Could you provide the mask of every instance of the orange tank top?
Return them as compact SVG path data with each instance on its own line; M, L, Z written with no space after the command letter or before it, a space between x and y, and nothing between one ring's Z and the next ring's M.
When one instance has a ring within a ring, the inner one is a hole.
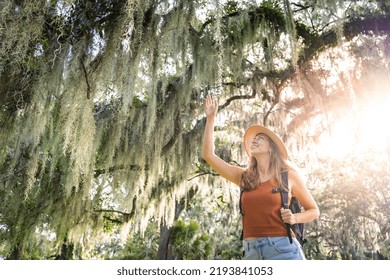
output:
M269 181L261 183L261 185L252 190L243 192L242 197L242 211L243 213L242 217L243 227L243 238L257 237L266 237L287 236L286 226L281 219L280 210L282 206L281 197L280 193L273 193L272 189L276 187Z

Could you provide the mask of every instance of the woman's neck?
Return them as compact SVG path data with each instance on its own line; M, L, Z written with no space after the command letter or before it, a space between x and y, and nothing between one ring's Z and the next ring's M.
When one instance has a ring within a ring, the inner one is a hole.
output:
M270 170L270 157L264 156L260 157L258 157L257 160L258 165L257 166L259 172L260 178L262 182L270 180L272 177L272 170Z

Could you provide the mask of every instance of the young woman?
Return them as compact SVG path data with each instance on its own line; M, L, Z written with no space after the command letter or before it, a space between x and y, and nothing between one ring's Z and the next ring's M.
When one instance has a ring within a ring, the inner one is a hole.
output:
M214 153L214 122L218 109L218 100L208 95L205 102L206 123L202 148L202 156L213 169L223 177L237 185L244 191L241 199L243 216L243 233L244 259L263 259L270 260L279 259L283 260L292 259L300 260L305 259L302 248L294 236L292 244L289 240L285 224L306 223L319 217L319 210L317 205L298 173L287 163L288 153L282 140L275 134L264 126L254 125L248 128L244 135L244 146L249 158L249 163L246 169L227 163ZM275 187L281 186L281 171L288 171L289 202L293 195L299 200L305 211L293 215L289 209L282 209L281 195L272 191Z

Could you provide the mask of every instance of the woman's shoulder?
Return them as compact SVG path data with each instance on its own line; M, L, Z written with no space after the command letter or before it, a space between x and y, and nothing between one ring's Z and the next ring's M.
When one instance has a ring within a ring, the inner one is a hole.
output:
M289 181L297 182L301 182L302 180L302 172L300 168L293 164L289 163L288 170L288 175Z

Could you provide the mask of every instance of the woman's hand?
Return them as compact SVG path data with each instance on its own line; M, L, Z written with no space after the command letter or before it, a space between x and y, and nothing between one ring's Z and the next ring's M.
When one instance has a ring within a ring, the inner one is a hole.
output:
M226 179L232 182L238 186L240 185L242 174L244 170L243 168L226 162L214 153L214 127L215 117L217 113L218 109L218 103L217 98L208 95L205 100L205 105L204 105L206 117L207 117L205 125L202 147L202 158L219 174Z
M281 208L281 217L284 223L290 224L292 225L297 223L296 216L292 213L290 209L287 209Z
M213 97L209 95L207 95L205 102L205 113L207 118L216 116L218 109L218 101L216 97Z

